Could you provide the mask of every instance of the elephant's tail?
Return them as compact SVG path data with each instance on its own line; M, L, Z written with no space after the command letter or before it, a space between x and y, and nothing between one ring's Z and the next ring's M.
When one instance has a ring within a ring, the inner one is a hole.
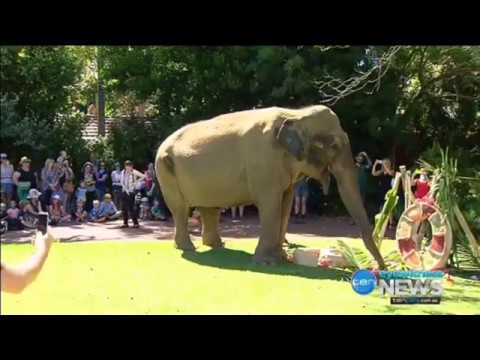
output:
M173 176L175 172L173 159L171 158L167 152L158 152L155 163L155 170L158 175L161 166L162 170L166 170L172 174Z

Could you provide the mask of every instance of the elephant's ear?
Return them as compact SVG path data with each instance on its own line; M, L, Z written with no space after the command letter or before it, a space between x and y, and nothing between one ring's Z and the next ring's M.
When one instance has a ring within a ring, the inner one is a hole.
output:
M292 155L298 160L301 161L304 156L304 144L297 130L294 128L292 120L285 120L282 124L277 133L276 137L280 144Z

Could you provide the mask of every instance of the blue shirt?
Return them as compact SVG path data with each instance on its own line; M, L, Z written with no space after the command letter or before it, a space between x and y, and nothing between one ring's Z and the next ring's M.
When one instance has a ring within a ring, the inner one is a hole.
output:
M91 220L96 220L100 218L100 208L95 208L94 206L90 212L89 216Z
M81 201L86 202L86 195L87 189L85 188L79 188L81 187L77 188L76 194L77 200L83 200Z
M108 202L104 201L100 204L99 211L99 217L108 216L114 215L117 211L117 209L115 205L112 201Z
M104 169L105 170L99 170L97 174L96 188L102 190L106 190L108 176L108 172Z

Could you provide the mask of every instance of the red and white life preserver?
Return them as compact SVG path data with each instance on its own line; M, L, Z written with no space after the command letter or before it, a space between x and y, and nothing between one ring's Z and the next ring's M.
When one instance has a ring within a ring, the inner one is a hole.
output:
M396 235L396 239L398 247L404 261L410 269L423 270L436 270L445 268L452 246L452 236L450 224L446 218L431 199L423 199L418 200L404 211L397 226ZM417 251L417 233L420 226L426 219L430 223L432 230L432 237L431 242L425 252Z

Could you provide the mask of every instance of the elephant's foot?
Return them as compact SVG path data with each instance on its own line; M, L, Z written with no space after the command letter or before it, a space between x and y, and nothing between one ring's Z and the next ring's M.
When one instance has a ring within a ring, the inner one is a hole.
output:
M282 249L278 250L272 251L267 251L257 250L254 255L253 260L254 264L265 265L277 265L282 263L287 262L287 256L286 252Z
M224 247L224 243L222 242L220 236L217 234L213 234L215 235L209 235L211 236L204 235L202 239L202 243L205 245L215 249Z
M186 239L180 239L182 240L175 239L175 247L178 249L186 251L195 251L196 249L191 240L188 236Z

